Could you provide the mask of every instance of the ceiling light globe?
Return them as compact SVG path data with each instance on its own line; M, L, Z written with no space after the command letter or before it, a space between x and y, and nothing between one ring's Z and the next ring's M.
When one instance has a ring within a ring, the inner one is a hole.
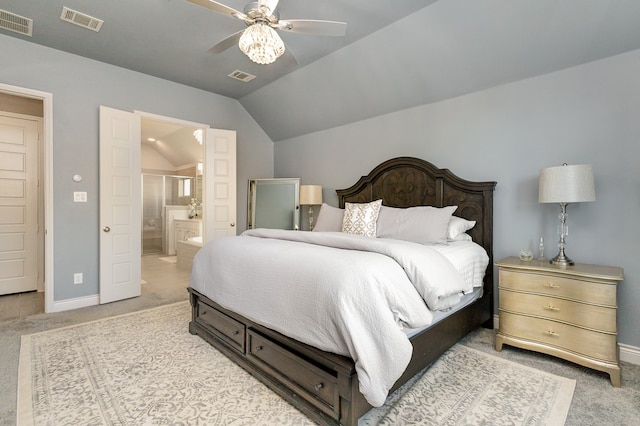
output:
M263 22L258 22L248 27L243 33L239 41L239 48L244 53L254 62L261 64L269 64L273 62L284 53L285 49L284 43L275 30Z

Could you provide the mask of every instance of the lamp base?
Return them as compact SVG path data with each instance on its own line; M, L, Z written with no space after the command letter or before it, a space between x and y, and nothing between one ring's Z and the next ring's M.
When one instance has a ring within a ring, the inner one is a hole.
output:
M567 203L561 202L560 204L561 208L561 212L559 216L560 220L560 224L559 229L560 239L558 243L559 251L558 255L550 260L550 263L555 265L562 266L568 266L576 264L565 255L565 238L568 233L568 228L566 224L567 213L566 212Z
M560 252L559 254L550 260L550 263L555 265L564 266L570 266L575 264L575 262L569 258L565 256L564 252Z

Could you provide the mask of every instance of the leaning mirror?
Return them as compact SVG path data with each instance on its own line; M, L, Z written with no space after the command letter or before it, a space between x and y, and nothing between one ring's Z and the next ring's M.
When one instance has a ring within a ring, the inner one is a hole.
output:
M299 192L300 178L275 178L273 179L250 179L248 190L248 211L247 216L248 220L247 229L261 228L265 228L295 230L299 230Z

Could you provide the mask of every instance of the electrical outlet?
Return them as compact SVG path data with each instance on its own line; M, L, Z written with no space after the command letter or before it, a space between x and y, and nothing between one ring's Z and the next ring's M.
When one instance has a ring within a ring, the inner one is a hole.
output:
M74 202L87 202L87 192L73 192Z
M82 284L83 282L83 273L74 273L74 284Z

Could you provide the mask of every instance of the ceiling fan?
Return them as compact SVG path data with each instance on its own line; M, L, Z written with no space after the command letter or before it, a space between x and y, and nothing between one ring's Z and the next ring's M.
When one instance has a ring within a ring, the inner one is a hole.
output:
M333 21L298 19L281 20L277 8L279 0L261 0L247 4L242 12L212 0L187 0L190 2L207 8L219 13L233 17L245 22L246 28L227 37L208 50L212 53L220 53L235 45L236 45L253 61L260 64L270 64L285 53L285 45L275 30L314 35L329 36L345 36L347 23ZM287 55L292 62L296 63L295 59L289 51Z

